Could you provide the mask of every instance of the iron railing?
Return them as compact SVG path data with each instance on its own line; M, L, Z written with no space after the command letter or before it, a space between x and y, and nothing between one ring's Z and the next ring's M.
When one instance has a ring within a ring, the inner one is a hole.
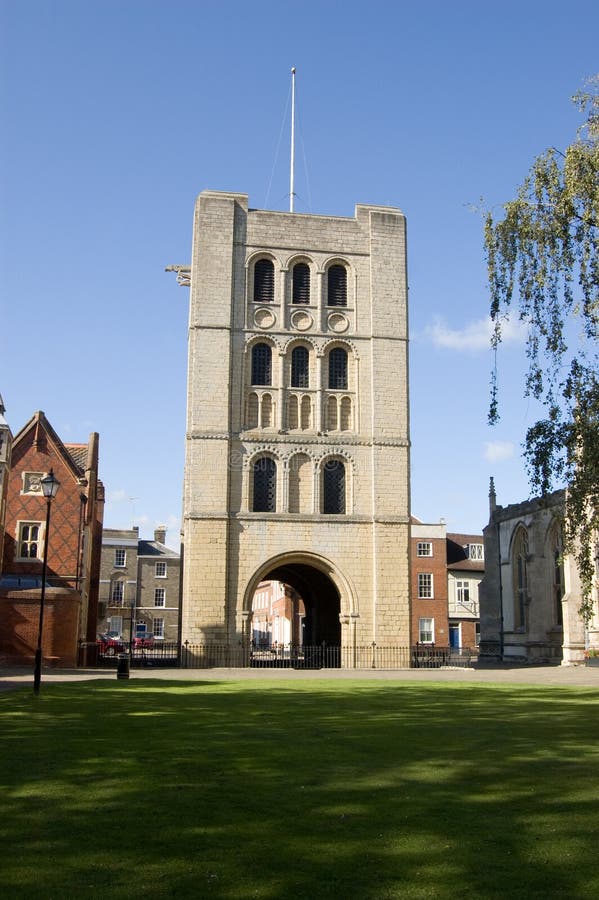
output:
M131 667L156 667L177 666L187 669L219 668L360 669L396 670L413 668L470 667L477 658L479 650L471 648L456 648L426 644L418 644L412 647L373 643L354 646L320 644L311 646L287 644L262 644L242 642L230 642L182 643L157 641L149 648L135 647L126 642L114 642L108 646L101 642L80 644L79 666L115 667L120 654L129 654Z

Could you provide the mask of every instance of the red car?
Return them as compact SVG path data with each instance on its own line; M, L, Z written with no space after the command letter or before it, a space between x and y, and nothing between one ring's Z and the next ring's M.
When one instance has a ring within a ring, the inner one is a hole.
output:
M154 647L154 635L150 633L146 633L144 634L140 634L135 637L133 641L133 649L150 649Z
M119 653L126 651L126 645L122 638L122 636L114 632L108 632L99 636L97 642L101 654L108 656L114 656Z

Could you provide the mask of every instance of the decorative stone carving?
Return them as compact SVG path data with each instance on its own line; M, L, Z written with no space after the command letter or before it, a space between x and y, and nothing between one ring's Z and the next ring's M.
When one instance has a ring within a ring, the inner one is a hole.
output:
M30 494L42 494L41 479L44 473L25 472L23 474L23 493Z
M312 326L314 321L311 314L303 310L297 310L291 316L291 323L293 328L299 331L308 331Z
M261 307L254 312L254 322L257 327L264 329L269 329L276 323L276 315L269 309Z
M336 333L344 333L349 327L349 321L346 316L340 313L331 313L328 318L328 329Z

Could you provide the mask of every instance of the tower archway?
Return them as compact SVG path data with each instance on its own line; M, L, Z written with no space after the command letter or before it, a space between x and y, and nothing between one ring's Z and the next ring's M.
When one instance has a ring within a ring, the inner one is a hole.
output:
M244 599L244 611L251 616L253 595L262 581L277 581L289 586L303 601L303 610L300 643L306 646L313 646L323 644L338 646L342 643L341 619L354 609L353 593L346 581L327 560L317 555L297 554L290 554L274 558L263 564L254 575L247 586Z

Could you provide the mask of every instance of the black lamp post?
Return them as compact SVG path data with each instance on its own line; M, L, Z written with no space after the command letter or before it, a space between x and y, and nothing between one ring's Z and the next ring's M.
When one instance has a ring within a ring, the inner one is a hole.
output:
M43 556L41 592L38 637L35 659L33 691L35 695L39 695L41 680L42 646L43 625L46 583L47 557L51 509L51 504L61 483L55 477L52 468L49 474L40 480L43 494L47 501Z

